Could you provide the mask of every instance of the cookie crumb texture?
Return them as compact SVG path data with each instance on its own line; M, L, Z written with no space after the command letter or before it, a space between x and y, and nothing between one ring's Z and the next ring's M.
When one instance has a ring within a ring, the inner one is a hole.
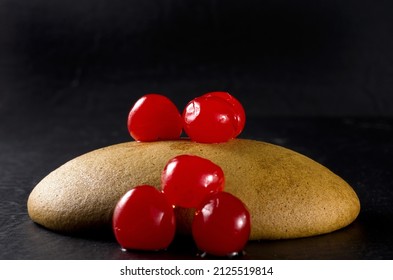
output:
M161 173L166 163L172 158L181 154L197 155L211 160L223 169L226 180L225 190L240 198L248 207L251 217L251 232L250 239L283 239L304 237L328 233L346 226L355 220L360 210L360 202L354 190L341 178L322 165L303 155L283 147L253 140L236 139L220 144L200 144L185 140L143 143L137 142L128 142L102 148L80 156L64 164L49 174L32 190L27 203L29 215L33 221L49 229L62 232L74 232L105 228L110 229L114 207L121 196L134 186L146 184L159 188ZM190 233L192 214L190 209L176 209L177 227L181 233Z

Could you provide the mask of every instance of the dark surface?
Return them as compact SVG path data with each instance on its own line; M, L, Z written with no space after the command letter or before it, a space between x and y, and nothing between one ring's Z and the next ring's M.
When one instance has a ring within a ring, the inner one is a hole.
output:
M247 245L245 259L393 259L392 223L393 219L392 167L393 163L393 119L329 118L257 118L249 120L242 136L274 143L293 149L306 155L325 165L342 177L355 189L361 201L362 209L359 217L353 224L339 231L320 236L291 240L251 242ZM198 258L192 240L185 238L178 238L166 252L147 253L141 252L122 252L112 236L67 236L49 231L33 223L29 218L26 211L26 200L33 187L48 173L67 161L78 155L103 146L130 140L122 120L110 116L93 116L63 115L38 115L28 118L15 115L2 116L0 127L1 134L0 143L0 259L189 259Z

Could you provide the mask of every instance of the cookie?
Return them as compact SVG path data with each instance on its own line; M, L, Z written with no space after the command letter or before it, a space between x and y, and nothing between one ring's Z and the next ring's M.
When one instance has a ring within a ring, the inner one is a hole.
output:
M360 210L360 202L354 190L341 178L325 167L309 158L294 151L275 145L259 141L242 139L236 139L220 144L200 144L185 140L142 143L138 142L127 142L102 148L80 156L64 164L49 174L32 190L27 203L29 215L33 221L49 229L64 232L76 232L95 229L110 228L113 210L120 197L128 190L138 185L149 184L159 188L161 172L169 159L181 154L197 155L209 159L222 167L226 178L225 191L232 193L243 201L250 211L252 228L250 239L280 239L304 237L328 233L346 226L355 220ZM193 209L176 209L178 232L189 233Z

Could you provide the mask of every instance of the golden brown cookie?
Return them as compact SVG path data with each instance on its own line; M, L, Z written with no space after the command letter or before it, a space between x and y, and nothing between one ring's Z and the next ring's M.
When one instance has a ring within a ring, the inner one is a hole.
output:
M180 154L192 154L207 158L221 166L224 172L226 180L225 190L239 197L248 206L251 216L252 229L250 239L275 239L303 237L327 233L348 226L357 216L360 209L360 202L354 190L342 179L323 166L307 157L286 148L254 140L236 139L222 144L200 144L185 140L143 143L129 142L106 147L80 156L66 163L45 177L32 191L28 200L28 212L32 220L52 230L68 232L73 232L97 228L110 227L113 209L120 197L128 190L138 185L147 184L160 188L160 174L168 160ZM192 210L176 209L179 232L189 232Z

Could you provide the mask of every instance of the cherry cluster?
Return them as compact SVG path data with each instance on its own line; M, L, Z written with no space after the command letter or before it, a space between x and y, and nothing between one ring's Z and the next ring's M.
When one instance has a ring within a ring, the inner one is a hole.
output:
M118 201L113 214L113 230L118 243L125 249L148 250L155 250L166 249L173 241L176 230L176 223L174 211L176 207L195 209L192 225L192 235L199 250L206 253L219 256L225 256L237 254L243 249L249 238L251 229L249 212L241 200L228 192L224 192L225 180L224 173L220 166L207 159L193 155L179 155L169 160L162 171L161 176L161 190L149 185L137 186L130 190ZM131 135L135 140L147 142L163 140L171 140L180 139L183 129L192 141L204 143L221 143L237 137L243 130L245 123L245 112L239 101L227 92L211 92L196 98L189 102L181 115L174 104L167 97L157 94L148 94L140 98L131 109L128 118L128 128Z
M176 207L191 208L195 209L192 225L192 236L199 250L205 253L220 256L230 256L242 251L249 238L250 230L250 216L248 210L241 200L229 193L223 191L225 180L223 171L219 166L207 159L192 155L181 155L169 160L161 174L161 191L150 185L138 186L129 191L120 199L115 208L113 216L113 230L118 243L125 249L148 250L158 250L167 248L174 239L176 228L174 209Z
M210 92L194 99L187 104L181 116L176 106L171 100L164 96L159 94L148 94L140 98L131 109L129 113L127 126L131 136L137 141L146 142L164 140L172 140L179 139L183 130L189 137L193 141L203 143L221 143L237 137L242 131L245 125L246 116L242 105L237 99L227 92Z

